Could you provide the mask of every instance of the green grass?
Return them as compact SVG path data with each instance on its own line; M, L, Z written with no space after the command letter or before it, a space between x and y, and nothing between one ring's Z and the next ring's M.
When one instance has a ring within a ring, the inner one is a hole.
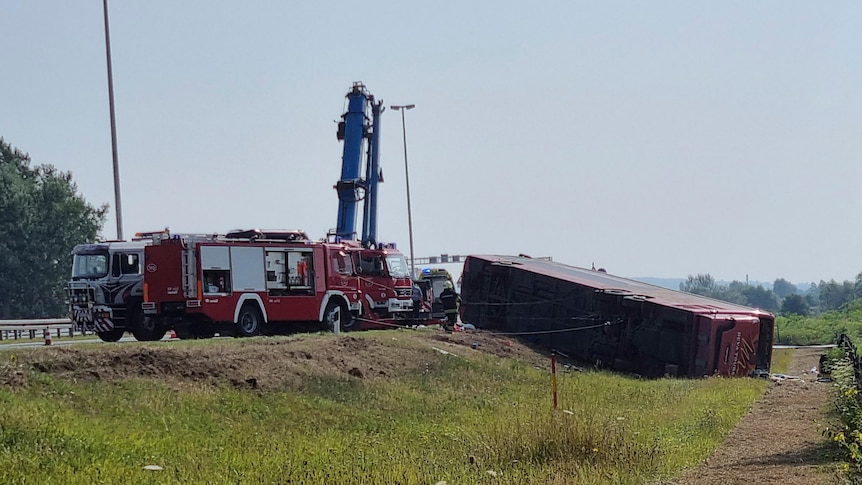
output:
M793 354L793 349L773 349L772 360L770 368L770 372L774 374L781 373L787 373Z
M838 334L845 333L854 341L862 341L862 299L857 299L848 303L839 310L831 311L818 316L806 317L795 315L776 317L776 343L795 345L830 344L835 343Z
M197 384L174 385L157 380L135 379L112 383L100 381L71 382L34 372L27 388L0 388L0 484L175 483L392 483L409 484L534 483L635 484L669 477L707 457L768 383L755 379L641 380L604 372L558 373L559 410L552 411L551 380L546 370L473 352L468 358L448 356L417 346L416 352L427 352L425 369L397 379L358 379L350 377L311 376L293 391L275 392ZM165 468L156 472L142 470L149 463ZM391 345L414 345L402 339Z

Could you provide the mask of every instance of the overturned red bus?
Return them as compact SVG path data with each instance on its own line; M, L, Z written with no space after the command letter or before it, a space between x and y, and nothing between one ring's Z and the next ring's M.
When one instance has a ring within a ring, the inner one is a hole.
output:
M696 377L710 375L735 376L761 375L769 372L774 328L774 315L761 310L656 286L595 271L527 257L472 255L465 260L462 278L462 320L477 327L515 334L531 342L604 367L651 376L671 375Z

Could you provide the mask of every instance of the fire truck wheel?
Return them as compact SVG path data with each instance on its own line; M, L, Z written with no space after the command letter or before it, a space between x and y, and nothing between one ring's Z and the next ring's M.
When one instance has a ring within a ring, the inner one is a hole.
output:
M145 316L140 308L135 308L129 315L128 323L133 336L139 341L157 341L163 338L167 331L167 327L158 319Z
M167 332L167 328L152 318L145 318L132 328L132 335L139 341L157 341L162 339Z
M194 330L195 337L201 339L209 339L215 337L216 329L212 325L198 324Z
M336 301L330 301L327 305L324 315L324 326L330 331L334 331L335 323L338 322L341 331L348 331L354 329L354 324L355 320L345 305Z
M262 325L262 318L255 304L247 303L242 306L240 311L238 320L236 324L236 335L239 337L252 337L260 334Z
M108 342L116 342L120 340L125 332L125 329L115 329L105 332L98 332L97 334L99 338L103 341Z

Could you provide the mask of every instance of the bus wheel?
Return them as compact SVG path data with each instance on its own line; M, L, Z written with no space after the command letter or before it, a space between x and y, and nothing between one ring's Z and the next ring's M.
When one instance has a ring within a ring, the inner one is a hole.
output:
M262 325L262 318L255 304L247 303L242 306L240 311L238 320L235 326L236 336L241 337L252 337L260 334Z
M97 332L97 336L104 342L116 342L120 340L125 332L125 329L115 329L105 332Z
M336 301L330 301L327 305L324 315L324 319L323 323L326 329L330 331L334 331L336 322L338 323L341 331L349 331L355 329L357 320L352 316L346 306Z

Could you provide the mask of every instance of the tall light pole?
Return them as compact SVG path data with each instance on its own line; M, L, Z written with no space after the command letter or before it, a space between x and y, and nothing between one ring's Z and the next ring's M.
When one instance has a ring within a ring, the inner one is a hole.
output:
M408 105L393 105L389 107L393 110L401 112L402 122L403 141L406 185L408 220L409 242L410 248L411 270L411 277L416 278L413 245L412 217L410 191L407 151L406 133L405 112L408 110L415 108L415 104L410 104Z
M107 68L110 118L112 146L113 169L115 200L115 206L117 230L117 240L123 240L122 214L120 191L118 159L116 128L113 87L111 54L109 28L107 0L103 0Z

